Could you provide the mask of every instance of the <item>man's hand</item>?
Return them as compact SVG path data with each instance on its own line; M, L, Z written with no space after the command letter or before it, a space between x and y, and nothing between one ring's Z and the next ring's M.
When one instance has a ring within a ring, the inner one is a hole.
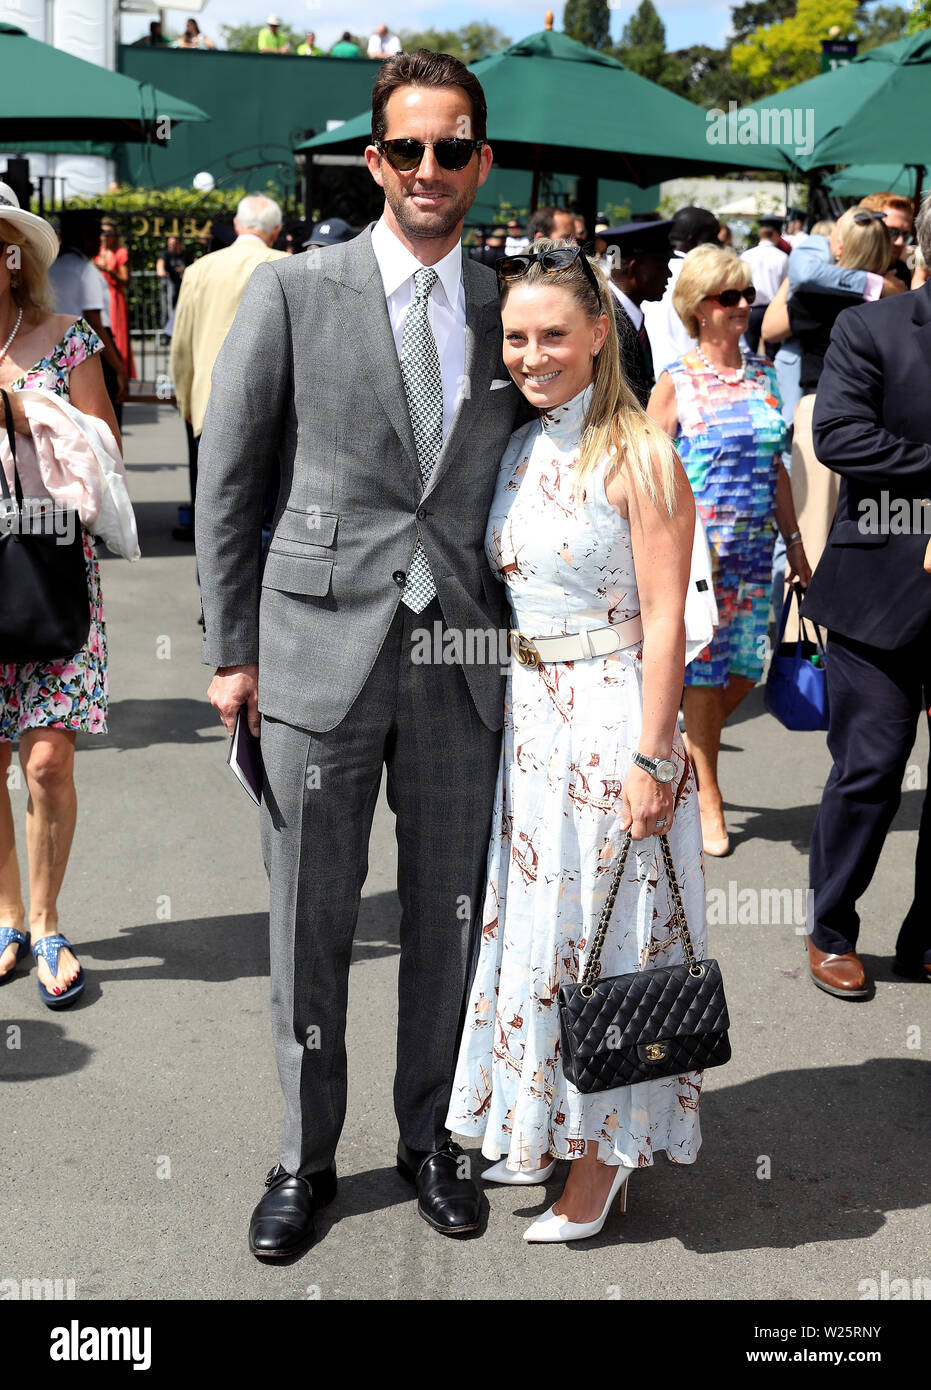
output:
M243 704L247 704L247 715L250 732L256 737L260 737L261 725L257 702L258 664L234 666L218 668L207 690L208 699L219 714L228 734L232 735L237 714Z
M883 286L880 297L883 298L893 295L905 292L906 287L903 281L895 274L889 272L883 278Z
M803 545L799 541L787 549L786 560L786 578L789 583L797 579L803 588L807 588L811 581L812 573Z
M127 400L129 392L128 389L128 379L125 371L118 371L116 374L116 398L117 402L123 402Z

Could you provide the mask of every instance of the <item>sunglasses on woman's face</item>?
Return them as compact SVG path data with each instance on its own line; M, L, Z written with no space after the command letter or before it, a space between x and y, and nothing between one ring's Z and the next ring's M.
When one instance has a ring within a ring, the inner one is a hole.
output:
M434 158L440 167L448 171L459 171L466 167L475 151L482 148L484 141L455 138L446 138L436 141L418 141L407 137L374 142L375 146L397 171L410 172L419 167L428 146L432 149Z
M756 297L756 288L751 285L743 289L727 289L715 295L709 295L708 298L717 302L723 307L728 308L735 307L740 303L741 299L745 299L748 305L752 305Z
M496 270L499 280L509 283L521 278L528 273L533 263L538 263L546 275L554 275L571 267L577 260L581 260L582 267L596 295L600 299L599 286L588 260L583 247L577 246L569 248L558 248L538 253L527 253L500 258L496 263Z

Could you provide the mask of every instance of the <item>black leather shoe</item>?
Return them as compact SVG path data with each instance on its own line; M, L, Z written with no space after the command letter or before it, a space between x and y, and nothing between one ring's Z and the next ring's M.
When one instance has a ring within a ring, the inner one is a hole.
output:
M919 979L931 979L931 962L927 958L929 953L925 952L924 957L914 958L905 958L896 953L892 967L895 973L908 978Z
M314 1212L329 1203L336 1197L337 1181L335 1165L305 1178L291 1175L278 1164L268 1172L265 1182L267 1191L254 1210L249 1226L249 1249L259 1259L283 1259L296 1256L308 1249L315 1239Z
M460 1162L464 1155L460 1146L447 1139L435 1151L415 1151L399 1141L397 1164L398 1172L416 1187L418 1194L418 1213L436 1230L448 1235L460 1235L476 1230L479 1224L480 1194L469 1176L460 1176Z

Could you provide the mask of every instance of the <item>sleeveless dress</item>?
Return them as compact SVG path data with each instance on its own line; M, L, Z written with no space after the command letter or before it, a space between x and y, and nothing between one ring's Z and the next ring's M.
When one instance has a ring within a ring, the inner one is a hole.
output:
M511 658L507 677L502 750L495 797L480 941L446 1125L460 1136L484 1136L481 1152L491 1159L506 1155L509 1168L531 1170L548 1154L570 1159L584 1153L586 1141L597 1141L601 1161L648 1167L660 1149L675 1163L692 1163L700 1145L698 1104L702 1073L694 1072L584 1096L562 1076L556 996L560 983L576 980L604 904L620 842L621 790L639 741L642 716L642 646L637 645L601 658L524 668ZM625 621L640 612L629 525L608 502L603 489L607 458L587 480L585 501L575 502L571 492L589 389L512 436L502 461L485 541L489 560L506 584L516 627L528 636L563 635ZM602 956L605 977L684 961L658 839L633 841ZM677 731L674 743L676 809L668 837L697 956L704 954L705 900L700 821L693 775Z
M786 435L775 368L765 357L747 353L744 379L734 385L723 382L707 368L695 351L690 351L666 368L675 386L680 431L675 443L690 483L709 544L719 621L712 643L686 667L685 685L725 686L731 674L758 680L763 668L772 582L775 494L779 457Z
M93 536L82 527L91 623L85 646L71 657L50 662L0 663L0 741L16 741L25 730L42 727L106 734L108 701L107 646L98 560ZM62 339L44 359L8 387L8 391L39 387L69 398L69 373L89 356L103 350L103 344L83 317L68 327Z

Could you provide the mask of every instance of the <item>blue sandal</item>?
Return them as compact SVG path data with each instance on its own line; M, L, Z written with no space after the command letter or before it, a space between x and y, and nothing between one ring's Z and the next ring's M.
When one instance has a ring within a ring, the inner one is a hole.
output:
M57 934L52 936L41 938L33 943L31 949L37 965L40 955L46 962L53 976L57 974L58 959L61 948L65 947L73 951L71 944L64 936ZM59 1008L71 1004L85 988L85 978L83 970L79 965L79 972L76 981L60 995L54 995L42 984L41 980L37 980L40 999L50 1008Z
M0 977L0 983L8 981L14 974L17 966L28 954L30 947L30 934L21 932L17 929L6 927L0 930L0 956L11 944L18 943L18 949L14 965L10 971Z

